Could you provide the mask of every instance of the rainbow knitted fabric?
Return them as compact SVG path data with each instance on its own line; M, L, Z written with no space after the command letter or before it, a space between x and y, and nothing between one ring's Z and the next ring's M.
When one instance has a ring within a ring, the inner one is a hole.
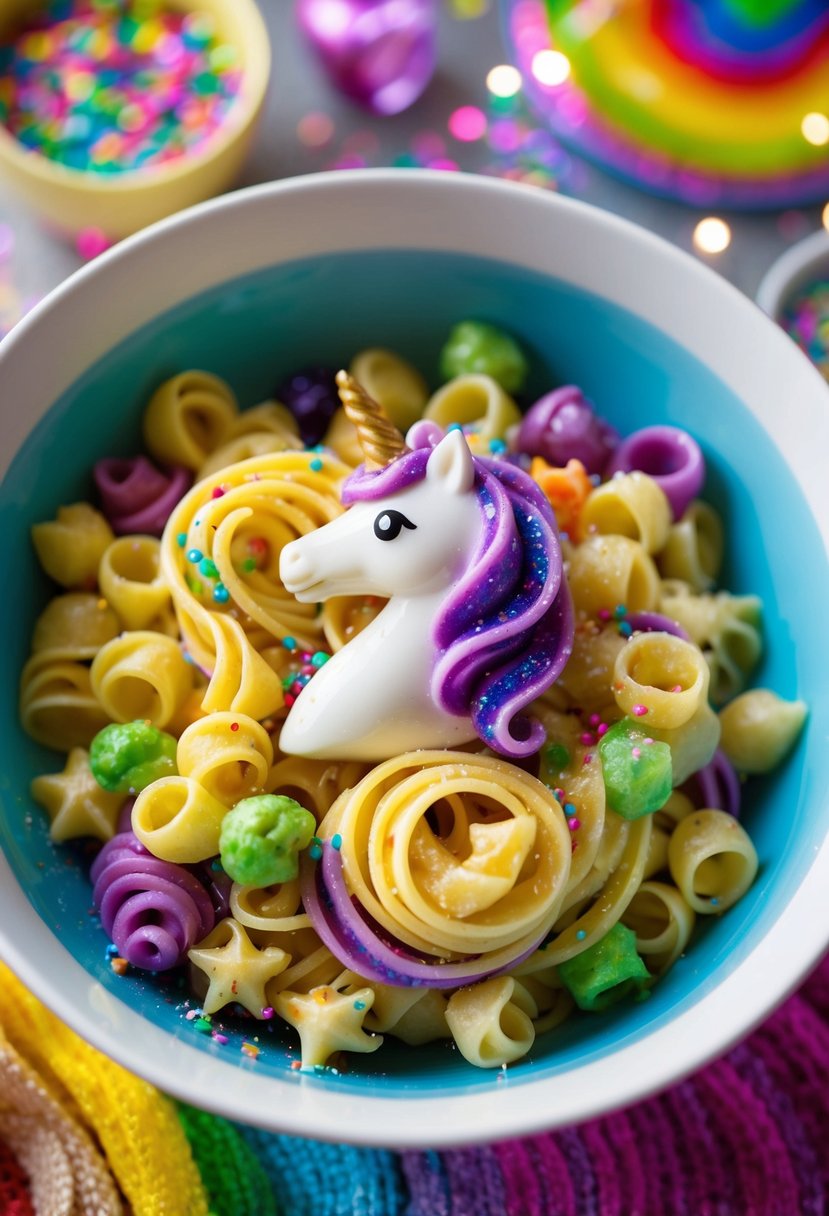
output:
M0 1216L116 1216L376 1216L822 1216L829 1211L829 1161L825 1131L829 1114L829 958L762 1028L722 1059L663 1094L618 1113L575 1127L520 1140L443 1152L393 1152L324 1144L261 1132L173 1102L81 1041L0 966Z

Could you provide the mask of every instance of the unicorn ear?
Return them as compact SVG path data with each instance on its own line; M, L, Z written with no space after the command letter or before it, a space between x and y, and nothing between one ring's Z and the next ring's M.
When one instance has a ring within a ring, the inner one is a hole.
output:
M457 494L470 492L474 483L475 473L473 458L463 433L460 429L453 429L434 447L428 460L426 471L427 480L441 484L446 492Z

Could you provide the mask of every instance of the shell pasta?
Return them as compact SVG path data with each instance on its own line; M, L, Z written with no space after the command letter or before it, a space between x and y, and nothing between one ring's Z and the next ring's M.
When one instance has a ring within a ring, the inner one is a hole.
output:
M19 720L37 742L67 755L63 771L39 773L31 787L55 842L88 837L102 847L92 866L93 899L124 975L181 969L204 1030L225 1043L241 1009L261 1038L298 1046L302 1068L341 1067L343 1052L372 1056L393 1038L413 1046L445 1039L468 1064L489 1070L518 1064L569 1017L612 1017L611 1005L671 982L671 968L693 948L696 919L722 915L749 890L762 862L739 812L744 778L771 770L794 747L807 715L806 705L747 685L762 654L761 602L719 585L728 522L703 500L703 457L689 435L671 432L698 454L695 476L679 495L673 480L635 466L636 434L623 441L574 385L546 395L524 417L512 396L522 352L503 334L494 348L513 361L503 384L495 357L452 355L453 376L433 387L397 352L367 345L335 379L319 368L284 385L313 383L321 444L305 447L309 422L289 394L242 409L232 387L210 372L188 369L158 385L146 405L142 430L149 455L98 463L101 499L64 506L33 529L33 547L56 592L36 621L20 683ZM126 532L124 519L150 519L145 531ZM327 744L331 716L347 743Z

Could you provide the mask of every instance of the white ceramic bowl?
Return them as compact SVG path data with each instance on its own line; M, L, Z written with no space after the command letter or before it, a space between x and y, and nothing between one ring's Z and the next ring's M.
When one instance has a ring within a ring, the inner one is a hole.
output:
M301 1135L401 1147L501 1138L585 1119L664 1087L728 1047L772 1009L815 962L829 939L824 897L829 881L829 711L822 607L829 593L828 391L818 374L762 312L714 273L652 235L581 203L485 179L432 173L379 171L306 177L231 195L171 219L129 240L77 274L36 308L0 348L0 466L7 577L0 668L0 952L31 988L83 1036L134 1071L183 1099L234 1118ZM28 800L32 775L61 763L26 740L16 723L15 689L34 617L46 595L28 545L28 525L88 491L88 468L100 456L135 451L141 407L161 378L198 364L230 379L247 405L265 396L285 373L309 363L342 364L362 345L395 346L432 376L450 324L469 315L507 326L525 344L534 367L531 391L575 380L623 431L652 422L684 423L700 440L708 462L707 493L724 513L729 531L726 587L764 596L768 655L759 678L785 696L802 696L813 705L809 725L784 769L756 785L744 815L763 862L758 882L742 902L704 930L648 1001L601 1018L583 1016L539 1040L530 1058L503 1074L475 1071L447 1047L386 1050L357 1060L347 1076L292 1072L279 1039L259 1031L263 1051L256 1062L199 1034L148 980L118 979L106 963L103 934L89 918L89 889L78 865L68 868L49 844L41 814Z

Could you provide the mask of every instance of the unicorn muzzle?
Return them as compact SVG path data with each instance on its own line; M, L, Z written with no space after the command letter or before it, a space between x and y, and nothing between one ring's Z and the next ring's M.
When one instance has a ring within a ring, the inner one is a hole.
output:
M318 580L318 575L314 566L308 555L304 552L300 541L293 541L286 545L280 553L279 565L280 579L288 592L297 596L314 585Z

